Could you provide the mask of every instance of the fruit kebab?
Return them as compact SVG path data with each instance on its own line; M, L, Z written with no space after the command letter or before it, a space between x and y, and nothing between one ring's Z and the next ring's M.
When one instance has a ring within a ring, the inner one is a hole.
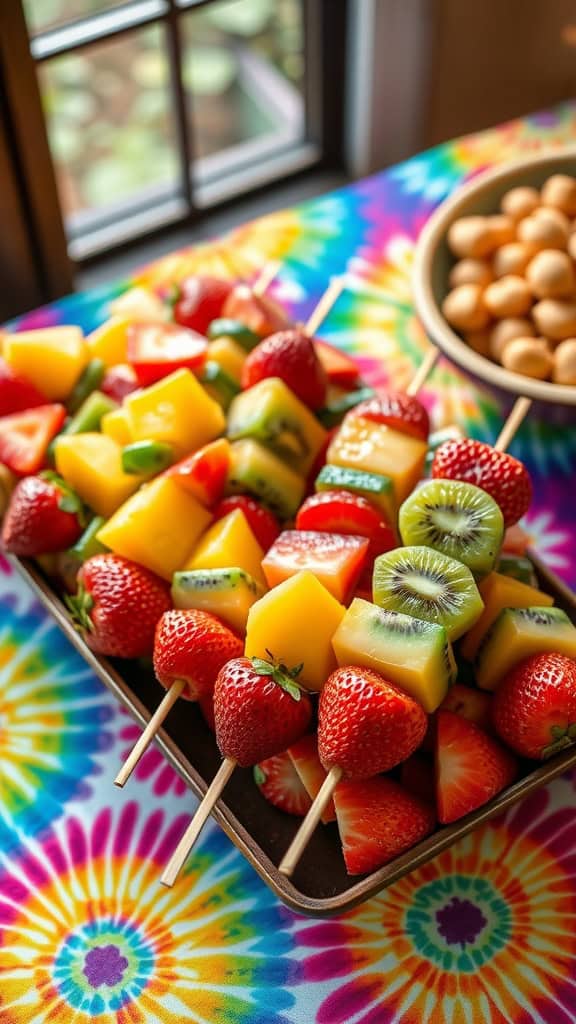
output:
M209 570L215 583L214 571L218 569L228 570L228 575L237 570L228 568L243 563L238 573L248 564L251 571L248 580L244 579L248 587L260 587L253 592L257 597L264 589L258 585L265 582L260 566L263 553L246 523L247 500L244 496L241 506L232 510L205 532L189 564L189 573L176 573L175 584L179 595L192 584L191 573ZM177 699L185 693L186 681L180 678L172 680L161 703L148 723L115 779L115 785L124 786ZM304 330L306 343L311 349L311 369L319 364L307 336L313 333L330 310L344 286L343 278L334 278L312 314ZM260 418L266 406L266 394L276 397L279 391L285 392L284 403L297 402L280 379L262 380L262 393L256 407ZM239 396L228 420L228 437L240 439L243 435L239 424L247 420L240 404L244 396ZM237 551L242 552L231 562L226 557L222 566L217 552L233 542ZM318 433L317 449L324 433L309 412L303 407L298 411L309 418L308 430ZM106 542L114 541L114 520L102 530ZM138 493L132 501L137 504L139 499ZM162 486L162 478L158 477L156 483ZM262 342L254 351L258 351L266 342ZM238 584L242 586L243 581L238 574ZM262 508L259 522L266 513ZM233 624L242 626L236 618ZM181 598L186 604L186 594ZM130 519L134 522L133 509ZM175 564L174 568L179 569L181 565Z

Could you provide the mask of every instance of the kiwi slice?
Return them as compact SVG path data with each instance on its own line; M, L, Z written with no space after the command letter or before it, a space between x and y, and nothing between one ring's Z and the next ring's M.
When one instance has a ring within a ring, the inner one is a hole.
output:
M469 483L446 479L435 479L423 483L404 501L399 514L399 527L402 540L405 545L425 545L463 563L477 576L483 576L492 570L499 556L504 530L502 513L494 499L483 490Z
M460 562L428 547L412 546L392 550L377 557L374 564L373 587L373 601L380 607L411 615L418 619L443 625L451 642L456 640L474 624L482 612L484 606L470 569Z

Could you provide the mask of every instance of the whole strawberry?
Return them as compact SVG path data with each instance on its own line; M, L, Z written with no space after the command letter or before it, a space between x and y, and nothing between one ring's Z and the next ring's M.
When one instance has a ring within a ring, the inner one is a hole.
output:
M147 569L116 554L104 553L93 556L85 562L78 575L78 592L72 597L65 598L67 605L86 643L94 652L112 657L131 658L143 657L152 654L156 624L171 603L169 585Z
M211 322L221 316L224 303L234 287L234 282L207 276L190 276L180 283L176 300L173 306L173 317L176 323L194 330L205 335Z
M219 673L214 689L214 709L217 742L223 757L233 759L242 767L252 766L285 750L307 731L312 713L310 698L302 692L295 681L296 670L290 672L285 668L257 658L238 657L226 664Z
M373 670L351 666L338 668L328 679L321 693L319 705L318 747L321 762L326 771L337 765L348 778L361 780L389 770L411 755L423 740L427 726L427 717L421 706L411 697L399 690Z
M500 684L493 699L492 711L494 727L503 741L522 756L538 759L544 759L576 742L576 663L564 655L552 653L535 654L521 662Z
M202 703L211 697L217 675L226 662L241 655L243 651L243 643L235 633L218 618L210 613L197 609L181 610L171 609L163 614L157 625L154 643L154 670L159 682L167 689L177 680L183 680L187 684L181 696L189 700L198 700Z
M4 519L1 538L5 550L21 557L34 557L38 555L64 551L77 541L83 529L83 507L79 498L60 477L53 473L48 473L24 478L15 486Z
M327 387L326 374L316 353L313 343L303 330L295 328L272 334L256 346L248 356L243 366L241 383L244 389L250 388L264 378L276 377L282 379L285 383L301 401L312 409L318 409L325 404Z
M429 419L427 411L417 398L403 392L383 391L359 403L348 415L352 417L359 417L388 426L398 431L425 441L429 438Z
M527 469L521 462L505 452L500 452L488 444L472 439L456 439L445 442L437 449L432 464L431 473L433 478L445 478L469 482L481 488L493 497L501 509L506 527L513 525L525 514L529 507L532 495L532 485Z

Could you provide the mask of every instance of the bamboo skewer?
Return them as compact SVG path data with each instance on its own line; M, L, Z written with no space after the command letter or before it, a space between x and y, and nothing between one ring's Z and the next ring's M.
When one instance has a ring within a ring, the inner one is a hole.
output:
M311 314L304 328L305 332L308 336L313 336L332 308L342 292L345 286L345 276L339 276L331 279L327 289L321 297L317 305Z
M268 289L273 280L277 277L281 266L280 261L272 261L266 264L258 276L252 288L252 293L257 297L262 297Z
M406 394L412 397L416 396L424 384L439 358L439 349L435 346L430 346L420 365L406 389Z
M118 787L122 788L130 777L141 758L155 737L171 709L184 690L186 683L182 680L177 680L169 687L160 704L153 715L116 776L114 783Z
M498 437L494 445L495 450L502 452L506 451L510 445L516 433L529 411L532 405L532 400L524 396L520 396L516 400L508 417L504 424Z
M322 815L334 792L342 776L342 769L334 765L329 771L318 793L290 845L279 866L279 872L287 877L291 876L301 857L313 833L320 821Z

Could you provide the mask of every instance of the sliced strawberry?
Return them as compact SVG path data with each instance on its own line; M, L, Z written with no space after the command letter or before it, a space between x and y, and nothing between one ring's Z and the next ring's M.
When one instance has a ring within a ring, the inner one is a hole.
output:
M417 438L426 441L428 437L430 424L428 414L426 410L416 397L410 396L403 392L381 391L374 396L358 404L348 415L352 417L361 417L376 423L383 424L397 431Z
M206 276L190 276L182 281L179 286L177 296L173 306L173 316L176 323L205 335L211 322L221 316L225 301L235 287L234 282Z
M291 759L287 752L274 755L253 767L254 779L264 797L275 807L289 814L300 817L304 817L311 806L311 800L303 785Z
M219 314L222 318L236 320L244 325L260 337L265 338L275 332L284 330L290 326L290 320L280 305L266 295L256 296L247 284L237 284L227 297Z
M362 496L344 490L319 492L307 498L298 511L296 519L297 529L367 537L370 541L369 559L395 547L397 542L394 530L386 521L381 512Z
M456 682L450 689L441 705L441 710L449 711L460 715L487 731L491 731L491 722L492 694Z
M199 370L204 364L208 347L207 339L193 330L174 324L134 322L127 327L127 361L133 368L140 385L146 386L179 369Z
M204 505L209 508L222 498L230 464L230 446L227 440L221 438L206 445L177 463L168 468L165 475L172 477L181 487L193 495Z
M0 418L0 461L16 474L23 475L35 473L45 465L46 455L50 442L60 430L66 417L66 410L62 404L45 404L32 409Z
M388 778L375 777L359 782L343 781L336 787L334 799L339 830L347 872L352 875L362 874L375 871L417 843L433 830L435 821L433 809L425 803Z
M471 483L481 488L491 495L501 508L506 528L512 526L525 514L529 507L532 495L532 485L527 469L523 464L508 453L499 451L490 445L473 439L463 438L445 442L437 449L432 463L431 474L433 478L446 478Z
M255 499L246 495L234 495L222 499L213 509L214 521L220 519L238 509L242 511L258 543L265 553L268 550L280 533L280 527L274 514L263 506Z
M428 803L435 805L435 790L433 766L430 758L420 753L416 752L403 762L401 766L401 785L409 792Z
M46 404L47 400L35 386L23 376L16 371L0 357L0 417Z
M477 726L460 715L449 711L438 711L436 726L436 784L438 819L445 824L455 821L480 807L492 799L516 778L518 765L515 758L496 741Z
M359 382L359 368L356 362L346 354L323 340L314 337L313 342L318 357L325 371L329 384L348 390L354 388Z
M296 771L309 797L313 800L318 794L327 774L322 766L318 755L317 740L316 734L307 734L289 748L288 753L294 765ZM335 820L336 816L333 800L331 798L322 815L322 823L329 823Z

